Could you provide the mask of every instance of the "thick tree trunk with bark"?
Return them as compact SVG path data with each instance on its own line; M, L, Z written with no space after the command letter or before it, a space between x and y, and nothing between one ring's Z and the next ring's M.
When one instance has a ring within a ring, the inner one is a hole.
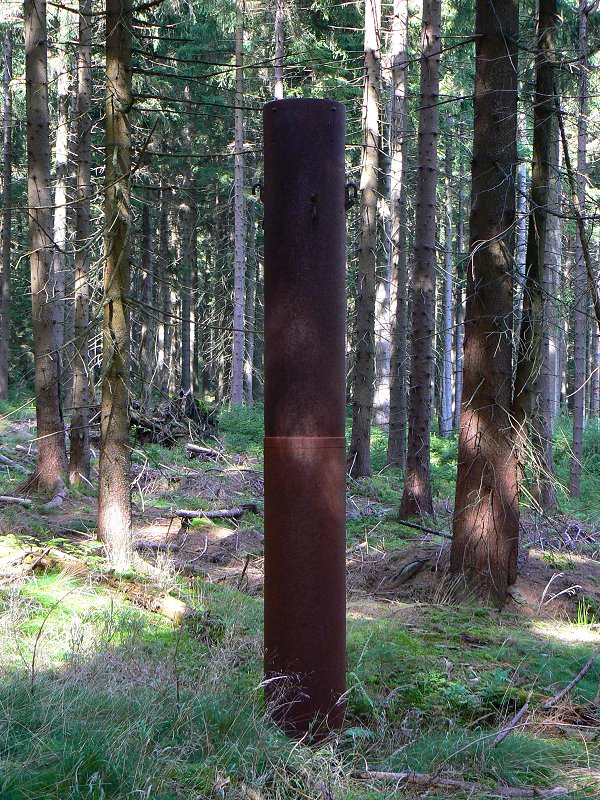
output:
M12 29L8 27L4 36L3 59L3 138L2 239L1 243L2 261L0 280L0 400L7 400L9 383L9 342L10 328L9 324L10 304L11 235L12 225L12 92L11 88L12 70Z
M377 197L379 130L380 34L381 9L380 0L365 0L364 69L364 83L362 117L362 147L360 211L361 223L358 257L356 315L356 359L354 367L352 394L352 430L348 461L350 475L354 477L371 475L370 456L370 430L373 410L374 388L374 357L375 353L374 330L377 254Z
M234 177L234 276L233 309L233 339L232 356L231 401L232 405L241 405L243 400L244 349L245 339L244 329L245 303L245 230L244 207L244 123L243 104L244 100L243 51L243 36L244 32L243 9L240 0L238 0L236 11L238 17L236 27L236 81L234 123L234 140L235 154Z
M61 403L60 399L59 362L56 346L56 304L47 299L53 295L52 266L53 251L48 99L46 0L25 0L24 7L28 173L28 192L33 340L38 451L36 470L28 485L43 492L55 492L63 487L63 478L68 470Z
M157 305L159 313L159 322L157 328L157 378L159 393L168 395L169 371L169 359L171 339L170 270L169 272L170 257L168 232L169 228L169 189L161 178L160 189L158 231L158 242L159 246L156 262L157 273L156 288Z
M504 605L508 588L516 579L519 521L517 471L511 410L513 278L513 234L515 222L515 170L516 164L518 3L514 0L498 0L492 5L486 0L476 0L476 82L474 100L474 132L472 174L472 203L470 223L471 255L468 269L464 351L464 375L451 561L451 571L462 575L477 592Z
M77 485L81 478L90 479L90 463L89 425L92 399L89 369L89 351L88 344L90 316L89 260L90 254L91 148L91 118L92 82L91 59L92 33L91 0L80 0L77 95L76 111L77 121L77 182L75 236L74 341L70 452L69 472L71 484Z
M131 0L106 0L106 61L107 83L106 112L105 245L101 436L98 487L98 535L107 547L109 560L120 569L126 568L132 557L129 419L129 378L130 343L128 297L130 278L129 248L131 227L130 191L131 143L129 116L132 104L131 83L131 47L132 7Z
M391 41L392 81L390 192L391 217L390 222L391 273L390 278L391 345L390 362L390 410L387 461L391 466L404 468L406 461L407 390L406 381L408 359L407 336L407 237L406 233L407 213L408 100L407 90L408 82L408 0L394 0Z
M256 227L252 207L250 207L248 225L248 250L246 284L245 311L246 322L245 331L244 389L244 401L247 406L251 406L253 402L255 322L256 299Z
M578 230L576 238L575 262L573 272L574 314L574 363L572 456L568 486L570 495L576 498L580 496L583 444L584 410L586 371L586 314L588 306L587 280L582 241ZM583 214L585 207L585 188L587 172L587 130L588 96L587 29L589 6L587 0L580 0L579 15L579 92L578 131L577 188L578 212Z
M438 167L437 156L439 81L441 10L441 0L425 0L423 5L422 50L419 104L418 157L417 183L415 205L415 261L411 292L411 329L412 349L408 422L408 446L403 495L400 507L400 518L433 513L430 467L430 425L432 412L433 344L435 313L436 207L436 188Z

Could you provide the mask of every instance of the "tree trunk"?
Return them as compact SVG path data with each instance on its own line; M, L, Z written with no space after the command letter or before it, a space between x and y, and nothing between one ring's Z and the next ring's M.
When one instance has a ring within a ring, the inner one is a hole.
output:
M70 12L64 9L59 9L59 27L55 61L56 71L57 120L55 148L54 219L54 243L53 258L54 302L57 308L56 344L61 366L61 378L64 383L64 372L69 360L64 356L66 311L65 304L67 227L67 184L69 164L69 122L70 76L68 65L67 44L69 37L69 18Z
M142 363L140 370L142 385L142 408L146 414L151 414L153 406L152 390L153 378L155 327L153 294L153 244L149 205L146 201L142 208L142 218L141 265L143 274L142 279L142 319L141 334L139 350Z
M74 304L74 346L69 476L72 485L77 485L82 477L89 480L90 466L89 424L90 419L91 391L88 342L90 319L90 296L89 273L90 247L91 155L91 118L90 113L92 94L91 52L93 28L91 14L91 0L80 0L78 60L78 76L76 109L77 123L77 181L75 234L76 238Z
M464 331L465 299L464 284L468 255L465 251L464 216L463 199L463 183L464 171L462 158L459 158L459 167L458 213L457 222L457 272L456 301L455 350L455 374L453 428L458 432L460 425L461 403L463 379L463 353Z
M231 400L231 405L242 405L243 399L244 352L245 336L244 332L245 292L245 231L244 208L244 118L242 105L244 101L243 64L243 41L244 27L243 12L240 0L238 0L236 11L237 15L236 32L236 81L234 123L235 164L234 169L234 253L233 330Z
M68 472L62 412L60 397L59 362L56 346L56 304L47 300L52 294L52 262L53 250L48 101L46 0L25 0L24 7L28 173L28 192L33 340L38 451L36 470L28 486L44 492L55 492L64 486L63 477Z
M451 562L452 572L461 574L480 594L494 599L501 606L505 603L508 586L516 579L519 521L517 471L511 415L513 275L513 233L515 222L514 180L516 163L518 4L512 0L498 0L492 5L486 0L476 0L476 81L474 99L474 132L472 174L472 202L470 222L470 259L468 271L464 350L464 372Z
M361 224L358 258L356 311L356 359L354 369L352 400L353 409L351 442L348 457L349 472L352 477L369 476L371 472L370 459L370 430L373 410L374 390L374 331L377 249L377 191L378 173L380 56L379 45L381 10L380 0L365 0L365 20L364 49L365 53L362 131L363 140L362 149L360 210Z
M554 97L554 64L556 40L556 0L539 0L533 128L533 158L531 174L531 209L529 217L523 299L518 358L514 386L513 412L516 428L516 439L522 482L527 464L531 459L535 485L543 477L552 481L545 458L552 441L548 442L548 390L543 349L545 313L544 285L547 281L545 274L547 218L549 197L551 150L553 141Z
M11 236L12 220L12 92L10 83L12 78L12 30L9 26L6 31L4 41L3 92L3 183L2 196L3 200L2 221L2 272L0 278L0 400L7 400L9 383L9 345L10 327L9 323L10 303Z
M158 243L159 247L158 256L156 260L157 273L156 292L159 321L157 328L157 379L159 395L168 395L169 373L169 358L171 338L170 293L169 250L168 232L169 228L169 208L168 197L169 189L161 178L160 186Z
M256 231L253 210L251 206L249 210L248 233L248 254L245 308L246 327L245 342L244 383L244 400L247 407L253 404L254 363L255 312L256 290Z
M192 383L191 369L192 365L191 357L192 353L191 340L191 301L192 277L195 266L195 250L193 246L195 237L196 211L192 204L192 180L189 162L184 162L182 178L182 198L179 209L179 226L181 234L181 260L180 264L181 286L181 388L186 391L190 390ZM183 149L192 152L192 131L188 116L183 128ZM186 100L190 98L190 90L186 85L184 92Z
M452 429L452 376L453 372L452 357L453 333L453 223L452 164L453 160L451 138L454 133L454 129L452 117L447 117L448 131L446 140L445 165L445 198L446 202L445 213L444 238L445 244L444 263L443 305L442 394L441 422L440 431L442 437L448 437Z
M274 71L274 99L283 99L284 95L283 70L284 64L284 34L285 12L285 0L275 0L275 48Z
M406 378L408 358L407 347L407 261L406 238L407 207L408 104L407 100L408 68L408 0L394 0L391 37L392 83L390 190L391 219L390 224L391 269L390 282L391 343L390 364L390 410L387 461L389 465L404 468L406 461L406 429L407 407Z
M425 0L423 6L422 47L418 144L418 164L415 206L415 263L412 283L411 326L412 349L408 422L408 440L407 463L404 479L404 490L400 508L400 518L405 519L415 515L433 514L430 467L430 425L432 412L433 344L435 313L436 210L437 152L441 12L441 0Z
M568 487L571 497L578 498L580 493L582 462L586 365L586 315L588 304L587 277L581 238L578 230L576 237L576 244L573 285L574 299L574 363L572 455ZM579 95L578 132L577 186L578 212L583 215L585 209L585 190L587 171L587 130L588 96L587 31L589 7L587 0L580 0L579 15Z
M105 243L102 402L101 407L101 436L98 485L98 534L106 546L109 560L119 569L125 569L131 561L132 553L129 422L129 374L130 346L128 298L130 278L129 248L131 225L130 190L131 146L129 116L132 103L131 84L131 46L132 12L131 0L106 0L106 61L107 83L106 112Z

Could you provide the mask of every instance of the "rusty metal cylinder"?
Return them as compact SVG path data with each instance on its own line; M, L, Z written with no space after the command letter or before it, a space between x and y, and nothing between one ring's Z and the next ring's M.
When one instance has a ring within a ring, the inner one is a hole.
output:
M345 111L342 104L328 100L290 99L271 102L264 106L264 200L265 408L264 472L265 476L265 693L269 712L288 732L318 736L342 724L344 716L345 668L345 322Z

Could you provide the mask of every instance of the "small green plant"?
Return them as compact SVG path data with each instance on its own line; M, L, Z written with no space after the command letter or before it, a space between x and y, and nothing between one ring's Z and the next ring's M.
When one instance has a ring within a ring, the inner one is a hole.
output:
M591 599L584 596L578 600L578 605L576 623L579 626L590 626L598 623L597 610L598 612L597 606Z

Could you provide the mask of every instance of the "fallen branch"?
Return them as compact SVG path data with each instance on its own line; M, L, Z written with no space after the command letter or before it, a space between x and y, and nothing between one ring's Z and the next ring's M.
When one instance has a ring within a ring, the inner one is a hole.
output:
M180 551L180 545L174 543L164 542L156 542L140 540L134 543L134 549L139 550L151 550L157 552L161 552Z
M212 448L204 447L190 443L186 443L186 451L190 452L190 457L204 457L217 459L223 457L223 453L219 451Z
M580 671L564 689L556 695L544 703L540 706L545 709L549 708L555 705L563 699L585 675L593 665L600 651L600 645L596 647L588 661Z
M17 497L0 495L0 503L9 504L19 504L28 507L32 505L33 501L29 499Z
M22 453L33 458L38 455L38 451L36 448L26 447L22 445L17 444L15 447L15 451Z
M67 488L64 483L52 500L44 504L44 508L52 508L60 506L66 498L68 492Z
M27 473L29 470L21 465L15 462L4 455L0 454L0 464L16 470L23 473Z
M258 508L256 504L248 503L240 506L228 509L223 509L211 511L193 510L184 510L182 509L173 511L173 515L186 520L201 518L212 519L218 518L231 519L236 519L241 517L247 512L258 513Z
M498 733L491 746L493 748L497 747L517 725L525 714L529 707L529 700L527 700L523 706L504 728Z
M553 797L565 793L565 788L559 787L547 790L535 787L529 788L497 787L491 792L479 783L439 777L429 774L405 772L383 772L370 770L353 773L353 777L364 779L401 782L421 787L436 786L450 788L463 791L493 794L504 797L526 798L531 797Z
M402 521L399 523L403 526L415 529L427 533L440 536L448 539L452 539L452 535L443 531L438 530L427 527L420 524Z

